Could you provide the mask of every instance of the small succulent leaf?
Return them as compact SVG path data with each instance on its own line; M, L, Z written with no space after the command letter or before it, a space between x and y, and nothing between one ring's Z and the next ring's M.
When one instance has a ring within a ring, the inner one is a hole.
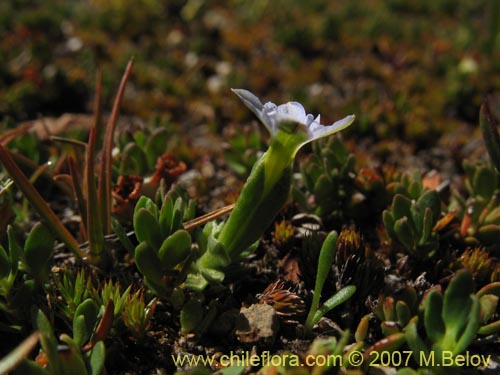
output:
M203 306L201 302L196 299L192 299L185 304L181 311L180 316L181 329L183 333L187 333L192 332L203 319Z
M158 220L159 216L159 209L155 202L152 199L148 198L145 202L145 206L144 208L151 213L156 220Z
M147 206L147 202L151 200L149 197L143 195L143 196L140 197L135 206L134 211L134 216L138 211L139 209L148 207Z
M147 242L152 248L157 249L161 246L162 241L162 237L159 224L157 220L154 215L145 208L140 208L134 215L133 220L134 230L137 238L139 242Z
M499 297L496 296L491 294L488 294L483 296L479 298L480 304L480 308L481 314L480 318L482 323L490 320L495 312L498 304Z
M74 318L73 323L74 335L74 340L79 347L83 346L90 338L94 330L94 328L97 322L97 317L99 313L99 308L93 300L89 298L82 302L76 309Z
M191 238L189 234L186 230L178 230L170 236L165 239L162 244L159 250L158 254L161 264L164 269L170 269L174 267L182 262L186 259L190 252L191 246Z
M142 242L136 247L134 257L136 265L140 272L147 277L153 282L161 285L161 279L163 275L158 257L156 251L152 249L146 241Z
M3 246L0 245L0 280L7 277L10 273L11 272L11 268L9 256Z
M413 232L407 217L403 217L395 221L394 228L398 241L409 251L414 251L415 247L415 240L413 236Z
M222 283L225 277L225 273L221 271L215 269L211 269L205 268L200 270L204 278L210 283L214 284L218 284Z
M332 191L331 186L332 188L332 182L329 177L325 175L321 175L316 181L316 182L314 186L314 190L317 202L318 201L322 201L326 198L331 195Z
M383 213L382 217L384 226L386 229L388 233L391 238L397 238L396 234L394 231L394 226L395 222L393 214L388 210L384 210Z
M483 296L488 294L492 294L500 298L500 282L493 282L481 288L476 294L477 296L481 298Z
M413 199L417 199L421 194L422 190L422 185L420 177L418 180L413 181L409 183L408 188L408 192L409 196Z
M481 326L478 330L477 334L486 336L494 334L500 332L500 320L498 320L483 326Z
M428 190L418 199L416 204L420 212L424 212L425 209L428 208L432 211L432 219L435 223L439 219L441 212L441 203L438 192L434 190Z
M88 375L87 369L79 346L75 343L73 339L65 334L60 335L60 340L64 342L68 346L68 350L58 351L58 359L60 363L61 367L62 374L83 375Z
M422 233L423 225L424 218L425 208L421 209L417 206L415 201L412 201L412 205L410 210L411 214L410 219L411 217L411 222L415 228L415 232L419 234Z
M119 171L120 175L131 174L140 175L144 175L148 170L148 162L146 153L141 148L137 143L133 143L131 142L126 145L123 151Z
M167 148L167 145L169 137L169 133L167 129L163 127L158 127L160 128L155 129L147 139L144 147L149 165L153 166L158 156L163 154Z
M62 374L60 366L58 359L58 350L57 352L58 343L56 338L53 332L52 327L49 321L45 315L41 310L38 310L36 317L36 326L40 333L40 341L43 351L47 356L50 368L53 374Z
M401 291L399 298L400 300L405 302L411 311L414 311L418 303L418 296L416 291L415 288L411 287L412 286L407 286L406 288Z
M411 311L409 307L404 301L398 300L396 303L396 310L397 320L400 324L401 326L405 326L409 321L412 316Z
M375 343L370 347L366 349L366 353L378 352L391 352L397 350L406 341L404 333L400 332L396 332L387 337L384 338Z
M432 290L427 297L426 302L424 314L424 324L426 332L432 342L436 343L441 341L445 333L445 324L443 321L441 314L443 306L443 298L441 294L436 290Z
M492 224L487 224L489 225L484 225L480 227L475 235L476 238L480 241L484 243L489 244L497 243L499 238L500 238L500 225Z
M31 274L38 280L42 282L48 278L50 271L50 261L53 250L54 243L54 239L52 235L41 223L37 223L30 232L26 240L24 248L25 260L29 269Z
M429 350L422 339L418 334L417 326L418 318L414 317L416 318L412 318L405 328L405 337L406 341L412 352L414 360L418 362L420 359L423 352L426 356L429 354Z
M388 321L393 321L396 319L394 302L394 298L390 296L389 296L384 299L384 300L382 304L383 316L383 320Z
M187 277L185 283L186 287L190 290L201 292L202 291L208 286L208 281L205 279L201 273L189 273Z
M91 352L90 351L89 359L90 375L100 375L104 373L105 355L105 346L103 341L98 341L94 346Z
M446 329L447 336L451 330L457 338L467 323L468 317L470 314L472 301L470 297L474 292L474 285L472 275L470 271L464 269L457 272L450 282L444 294L442 316Z
M424 212L422 216L423 216L423 220L422 224L421 235L419 241L418 240L419 245L423 245L430 239L434 225L434 222L432 214L431 209L427 207Z
M338 235L336 231L331 231L328 235L324 241L320 250L318 261L318 266L317 271L314 291L315 296L319 299L322 290L325 282L329 273L334 260L337 248L338 239Z
M487 213L486 218L485 216L484 224L493 224L500 225L500 206L498 206L496 207Z
M171 230L172 226L172 222L174 214L174 206L172 198L169 194L163 202L160 212L159 217L159 223L162 237L165 238L172 234Z
M396 321L385 321L380 324L381 330L383 335L387 337L399 332L400 332L400 329Z
M231 260L222 244L212 236L209 236L208 239L206 252L199 262L198 262L200 269L223 269L228 266L231 262Z
M497 188L497 177L494 171L486 166L481 166L477 168L472 181L472 186L475 194L481 196L485 201L489 201L492 197L494 193Z
M183 228L183 224L182 224L184 213L184 203L181 197L177 198L174 204L172 222L171 221L170 233L172 233L178 230Z
M354 336L357 343L362 342L364 342L367 336L369 327L369 323L370 315L366 315L361 318L361 319L356 329Z
M353 296L356 291L356 287L353 285L348 285L338 291L331 297L323 303L323 304L318 310L314 316L313 321L313 326L327 313L336 307L340 305L345 302Z
M90 333L87 331L87 327L85 321L85 317L82 315L76 316L76 314L73 320L73 335L74 339L80 347L84 345L90 337Z
M479 298L475 295L471 295L470 298L472 301L467 318L467 324L456 345L453 351L455 355L465 351L470 344L474 339L479 329L480 325L480 305Z
M401 194L396 194L393 199L392 206L391 206L394 217L396 220L405 217L410 218L411 216L411 207L412 203L411 200Z

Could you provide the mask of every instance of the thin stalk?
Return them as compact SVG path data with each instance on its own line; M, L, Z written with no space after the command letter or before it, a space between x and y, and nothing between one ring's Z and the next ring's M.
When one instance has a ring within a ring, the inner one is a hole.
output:
M111 233L111 177L112 173L111 166L112 162L111 151L112 153L113 136L126 84L131 73L134 61L132 57L128 64L119 87L117 95L115 99L111 115L106 128L103 145L99 181L98 199L103 210L102 213L102 224L106 234Z
M94 262L101 263L104 250L104 236L101 212L102 206L101 208L98 202L98 194L96 188L94 169L95 141L95 129L91 129L90 132L85 161L85 174L87 202L86 208L87 216L87 231L89 243L89 253Z

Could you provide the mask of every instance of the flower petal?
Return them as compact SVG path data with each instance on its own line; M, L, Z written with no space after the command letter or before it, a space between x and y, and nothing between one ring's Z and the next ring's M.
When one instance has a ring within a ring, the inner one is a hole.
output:
M318 122L314 121L311 125L309 129L311 133L311 138L308 140L310 141L330 135L342 130L349 126L355 119L355 115L350 115L338 121L331 125L325 126L321 126Z
M277 111L277 122L284 121L292 121L300 123L306 126L307 119L304 107L300 103L296 102L289 102L278 106Z
M276 109L276 104L268 102L264 106L259 98L249 91L244 89L231 89L243 102L259 119L266 127L271 134L273 134L275 126L268 116L270 109Z

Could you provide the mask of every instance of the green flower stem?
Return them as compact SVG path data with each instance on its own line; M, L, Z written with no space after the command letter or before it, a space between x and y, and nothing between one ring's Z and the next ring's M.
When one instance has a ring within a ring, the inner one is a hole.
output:
M291 186L292 166L295 155L307 135L303 132L297 131L296 124L286 123L281 125L280 130L272 141L268 150L256 163L242 191L233 211L218 237L219 242L223 245L228 255L233 261L238 258L239 254L257 241L262 233L267 229L286 202Z

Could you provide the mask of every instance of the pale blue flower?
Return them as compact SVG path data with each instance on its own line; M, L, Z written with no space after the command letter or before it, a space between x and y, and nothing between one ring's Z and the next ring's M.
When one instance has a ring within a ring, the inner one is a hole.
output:
M264 104L253 94L250 91L242 89L231 89L259 119L266 126L272 137L276 136L280 129L282 131L282 124L286 124L293 123L301 125L307 134L307 139L297 145L299 148L305 144L314 140L320 138L333 134L346 128L354 121L355 115L350 115L330 125L320 125L320 114L316 118L311 114L307 114L303 106L297 102L289 102L285 104L279 105L269 102Z

